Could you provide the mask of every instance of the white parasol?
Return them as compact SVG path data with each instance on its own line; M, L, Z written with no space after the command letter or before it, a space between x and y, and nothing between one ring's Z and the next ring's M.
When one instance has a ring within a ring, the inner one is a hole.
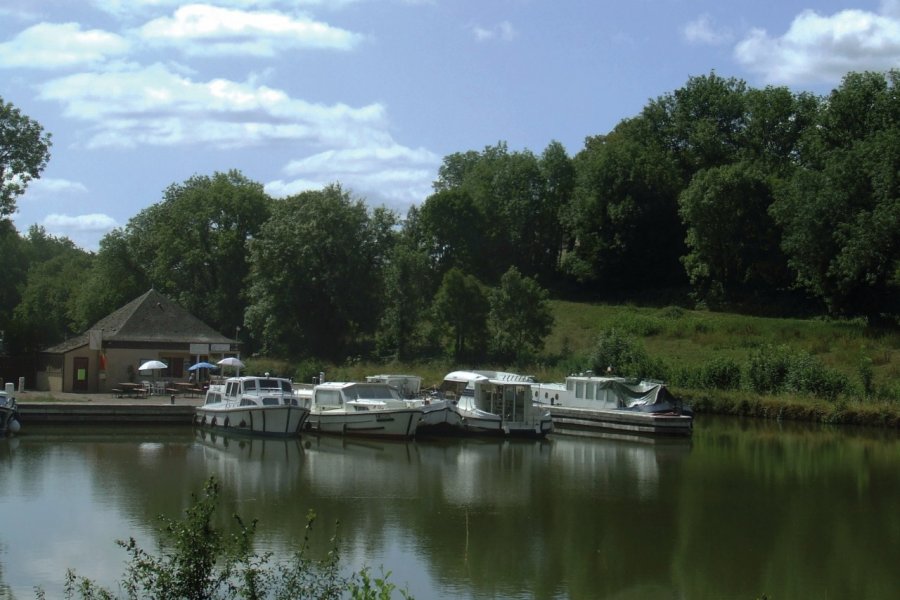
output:
M233 357L226 357L217 362L218 365L225 366L231 366L236 367L238 377L241 368L245 366L239 358Z

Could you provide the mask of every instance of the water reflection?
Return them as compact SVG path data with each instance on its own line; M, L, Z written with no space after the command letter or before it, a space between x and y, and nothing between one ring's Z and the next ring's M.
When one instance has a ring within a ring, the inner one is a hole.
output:
M299 440L236 438L199 430L40 430L0 443L0 510L22 517L0 529L0 596L32 597L32 585L59 585L68 566L101 581L116 581L125 555L112 542L134 534L146 548L155 548L160 514L177 519L211 474L221 482L220 526L231 527L231 513L257 519L260 548L287 553L303 538L308 510L318 514L313 551L324 553L338 521L342 555L355 567L382 564L417 597L509 598L728 597L842 595L891 598L900 583L893 566L900 560L900 517L894 509L900 499L900 444L895 438L849 435L845 432L741 422L698 421L693 439L661 440L551 436L541 441L452 438L406 442L304 436Z

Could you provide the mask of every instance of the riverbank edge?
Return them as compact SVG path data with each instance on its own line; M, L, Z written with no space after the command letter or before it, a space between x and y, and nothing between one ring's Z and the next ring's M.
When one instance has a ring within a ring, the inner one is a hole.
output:
M900 406L894 403L884 402L865 402L840 400L833 402L803 397L787 397L762 396L746 392L711 390L682 390L674 389L673 393L691 407L696 414L748 417L771 420L785 420L837 425L848 425L874 427L892 429L900 429Z

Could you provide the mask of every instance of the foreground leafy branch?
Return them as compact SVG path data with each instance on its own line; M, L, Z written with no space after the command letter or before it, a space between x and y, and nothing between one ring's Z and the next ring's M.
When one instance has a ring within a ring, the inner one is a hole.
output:
M367 567L346 577L342 575L336 535L331 538L331 549L323 560L315 560L308 556L310 536L315 518L314 512L309 511L303 541L290 560L274 562L271 552L256 554L253 544L257 521L246 523L236 514L237 532L229 535L213 527L212 518L218 506L219 486L214 477L206 482L202 496L193 495L193 501L182 520L163 519L164 525L161 529L164 541L159 555L154 555L139 547L134 539L116 541L130 556L120 584L121 596L70 570L66 574L65 599L104 600L155 598L194 600L271 599L280 600L313 598L318 599L390 600L396 591L405 600L412 597L388 581L391 572L375 578ZM36 593L38 600L44 600L45 592L39 588Z

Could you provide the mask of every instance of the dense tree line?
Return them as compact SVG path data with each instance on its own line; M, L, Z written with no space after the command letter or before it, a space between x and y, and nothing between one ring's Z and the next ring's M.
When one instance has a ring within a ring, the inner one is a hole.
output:
M598 299L669 288L688 289L694 301L715 308L755 303L897 323L900 305L900 72L850 74L826 97L775 87L752 89L742 81L712 74L690 78L684 87L653 100L607 134L591 136L573 157L556 141L539 154L509 150L505 143L446 156L431 194L404 216L367 205L337 184L276 201L238 171L193 177L164 191L163 198L102 239L98 253L87 253L35 226L21 237L7 220L0 221L0 243L8 270L0 294L0 329L5 330L7 348L30 351L76 333L153 285L227 335L238 334L250 350L270 354L338 360L357 355L408 358L449 355L459 360L522 361L540 354L541 340L553 325L546 305L549 294ZM17 188L4 194L4 214L11 214ZM38 168L50 142L37 139ZM14 166L2 163L4 178Z

